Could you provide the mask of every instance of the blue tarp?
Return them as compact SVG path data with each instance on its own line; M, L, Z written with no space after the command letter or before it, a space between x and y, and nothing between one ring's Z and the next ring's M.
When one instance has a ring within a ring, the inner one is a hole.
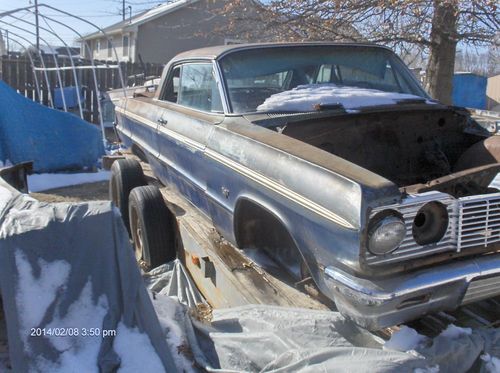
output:
M57 109L64 109L64 103L68 109L78 108L78 100L77 87L73 86L67 87L62 87L62 93L60 88L54 88L54 104ZM80 90L80 103L82 106L84 105L83 94ZM64 102L62 98L64 93Z
M471 73L456 73L453 78L453 87L452 100L454 105L464 107L486 110L486 97L487 77L482 76Z
M0 161L10 160L14 164L26 161L34 161L34 171L39 172L52 172L64 170L75 170L94 166L104 151L100 130L95 126L72 114L59 111L43 106L24 97L16 92L4 82L0 80Z

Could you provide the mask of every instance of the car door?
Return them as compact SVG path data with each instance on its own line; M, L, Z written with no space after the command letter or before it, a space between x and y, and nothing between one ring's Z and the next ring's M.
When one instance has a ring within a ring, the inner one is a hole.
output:
M195 62L183 63L172 68L167 76L163 89L158 100L158 105L164 109L159 112L157 132L157 144L159 152L158 158L159 162L157 174L164 183L174 184L184 196L208 216L208 205L206 197L208 164L204 157L204 151L209 137L214 125L221 122L224 118L221 101L211 61Z

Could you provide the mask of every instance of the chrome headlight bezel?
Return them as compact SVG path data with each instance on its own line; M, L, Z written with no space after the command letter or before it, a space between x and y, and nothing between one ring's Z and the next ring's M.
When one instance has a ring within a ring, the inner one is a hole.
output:
M394 210L386 210L377 214L371 218L368 226L367 241L367 248L370 253L378 256L390 254L398 248L404 240L406 236L406 227L405 222L401 214Z

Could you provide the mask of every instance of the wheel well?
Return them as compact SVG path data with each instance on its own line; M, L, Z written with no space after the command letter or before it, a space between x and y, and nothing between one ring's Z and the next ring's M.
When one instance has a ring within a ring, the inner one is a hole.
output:
M294 260L299 266L302 262L302 256L296 244L284 223L266 208L252 201L243 198L237 205L235 213L235 218L234 222L236 243L240 249L244 249L253 248L266 250L269 254L281 262L284 257L287 264L292 265Z

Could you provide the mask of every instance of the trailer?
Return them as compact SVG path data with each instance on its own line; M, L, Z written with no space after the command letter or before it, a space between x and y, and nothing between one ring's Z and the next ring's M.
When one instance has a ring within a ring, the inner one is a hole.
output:
M151 270L151 261L156 254L150 253L150 257L145 257L137 250L144 250L148 233L151 238L150 224L158 228L158 222L164 220L164 225L161 230L168 233L160 237L156 236L164 245L161 249L160 260L166 261L179 257L198 289L212 308L228 308L251 304L277 305L286 307L336 311L335 304L317 290L312 279L308 278L298 282L287 272L278 266L268 265L265 255L255 255L258 249L251 253L237 248L225 240L215 229L208 217L204 215L172 187L163 185L153 174L149 165L138 151L136 155L132 153L125 153L123 159L113 163L110 184L110 196L122 213L136 251L136 259L143 270ZM442 312L424 316L407 324L423 334L435 337L451 323L466 327L494 327L500 325L500 297L490 299L466 305L452 312ZM148 192L156 190L161 194L161 206L144 201L141 187ZM128 189L133 191L127 199L117 195L116 174L129 179L121 181ZM401 326L395 326L372 332L377 336L387 339ZM122 166L128 163L126 170Z

